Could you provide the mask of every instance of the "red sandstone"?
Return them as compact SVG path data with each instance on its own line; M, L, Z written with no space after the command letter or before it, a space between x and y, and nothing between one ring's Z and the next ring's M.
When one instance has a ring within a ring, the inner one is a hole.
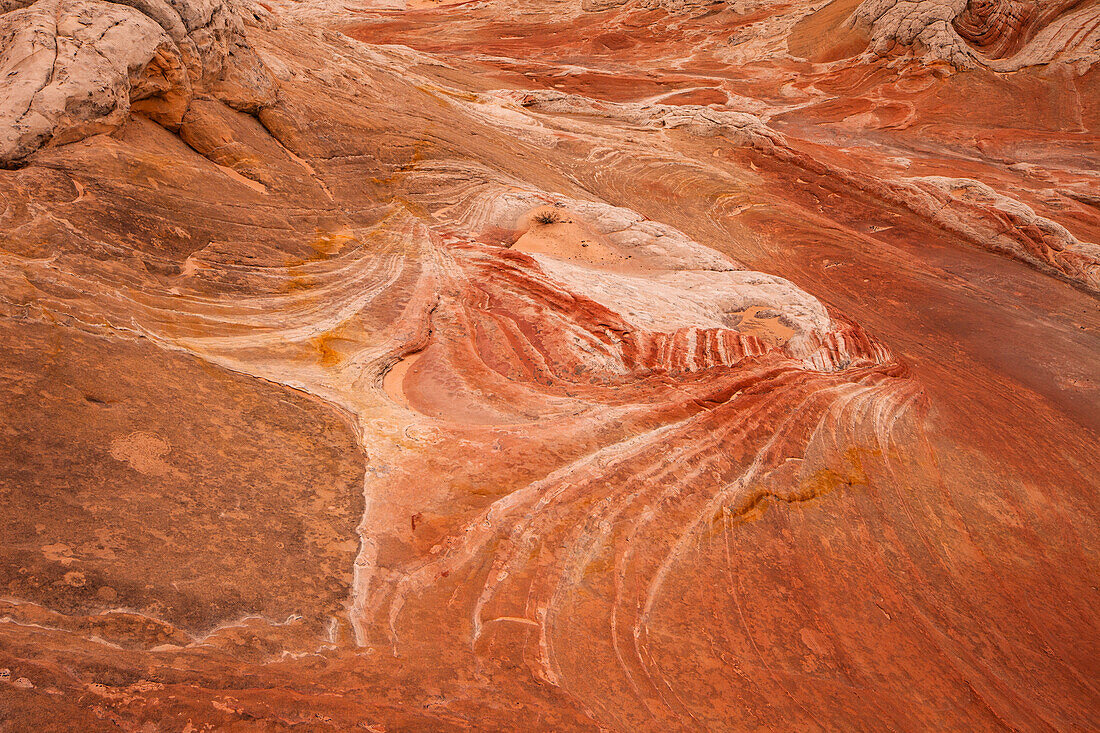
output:
M837 0L826 2L635 0L231 4L210 0L124 5L94 0L25 1L4 9L0 24L0 360L0 731L397 730L1096 730L1100 649L1097 582L1100 401L1100 4L1086 0Z

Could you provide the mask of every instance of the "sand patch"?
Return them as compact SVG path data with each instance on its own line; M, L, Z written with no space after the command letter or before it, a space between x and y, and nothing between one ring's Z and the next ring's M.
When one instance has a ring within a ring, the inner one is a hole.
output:
M730 317L740 317L740 321L735 327L738 332L755 335L767 344L777 347L781 347L788 343L796 333L796 329L791 326L783 314L764 306L755 305L747 307L743 310L730 313Z
M385 393L393 400L407 409L413 409L405 393L403 384L405 376L421 357L424 352L416 352L406 357L393 366L383 377L382 385Z
M161 458L171 450L171 446L159 436L150 432L136 431L125 436L116 438L111 442L110 455L117 460L127 462L134 470L146 475L163 476L170 472L171 467Z
M510 248L531 254L542 254L591 267L606 269L622 269L631 267L633 257L625 253L613 244L593 226L573 211L561 206L546 205L535 208L523 215L517 225L517 229L523 233Z

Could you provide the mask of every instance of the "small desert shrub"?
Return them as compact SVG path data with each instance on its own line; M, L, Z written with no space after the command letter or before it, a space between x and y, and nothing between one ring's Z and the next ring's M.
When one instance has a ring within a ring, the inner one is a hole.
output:
M557 223L559 220L556 212L549 210L547 211L543 211L534 216L534 221L541 225L547 225Z

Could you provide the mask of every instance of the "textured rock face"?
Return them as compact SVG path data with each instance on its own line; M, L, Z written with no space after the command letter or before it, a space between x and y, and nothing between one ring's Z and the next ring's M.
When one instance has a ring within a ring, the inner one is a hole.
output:
M4 9L0 198L0 529L0 730L1087 730L1094 725L1100 634L1096 588L1100 290L1096 3L876 2L578 3L287 3L251 11L219 3L38 2Z
M986 64L1004 72L1053 61L1080 63L1087 68L1100 59L1100 9L1094 3L1077 0L1056 0L1052 2L1029 2L1022 0L864 0L849 19L850 24L869 28L871 54L883 55L897 47L918 47L934 59L945 61L960 69Z
M0 73L7 81L0 93L0 165L15 164L44 144L71 142L122 126L132 108L170 128L178 128L193 96L208 93L241 110L256 111L274 102L274 82L243 37L241 18L221 2L190 0L173 4L157 0L117 3L94 0L38 0L34 2L12 2L0 7Z

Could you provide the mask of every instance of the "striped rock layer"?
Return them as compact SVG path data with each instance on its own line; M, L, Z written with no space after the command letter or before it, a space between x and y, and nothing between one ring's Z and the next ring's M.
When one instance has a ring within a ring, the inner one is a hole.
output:
M0 4L0 276L0 730L616 730L1088 730L1095 726L1100 630L1097 589L1100 285L1096 2L959 1L495 2L227 3L40 1Z

